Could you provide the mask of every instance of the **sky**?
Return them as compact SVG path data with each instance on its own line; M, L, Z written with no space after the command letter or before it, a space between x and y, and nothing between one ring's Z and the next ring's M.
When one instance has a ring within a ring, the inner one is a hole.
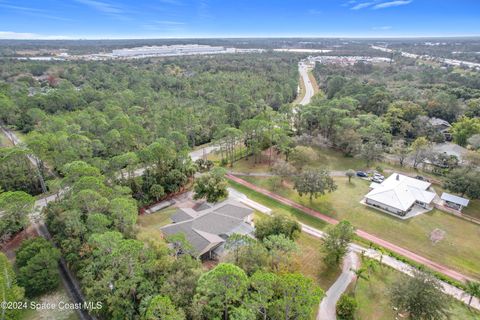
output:
M276 0L137 0L133 1L121 0L0 0L0 39L109 39L142 38L198 38L221 37L411 37L434 36L480 36L480 0Z

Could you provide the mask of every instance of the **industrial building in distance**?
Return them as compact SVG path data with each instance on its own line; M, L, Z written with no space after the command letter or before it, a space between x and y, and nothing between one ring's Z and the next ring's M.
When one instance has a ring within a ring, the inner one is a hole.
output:
M126 48L114 50L112 52L113 57L143 57L166 56L193 55L206 54L234 53L236 48L227 48L220 46L215 46L192 44L188 45L152 46L147 46L131 48Z

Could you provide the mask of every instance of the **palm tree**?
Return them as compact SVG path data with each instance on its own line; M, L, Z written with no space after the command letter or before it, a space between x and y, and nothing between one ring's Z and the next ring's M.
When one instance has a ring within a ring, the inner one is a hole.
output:
M368 282L369 278L368 275L365 273L367 273L367 269L363 268L355 269L351 268L350 270L355 273L356 277L356 279L353 290L353 291L355 295L357 285L359 280L362 279L367 280Z
M370 274L375 271L380 264L377 260L372 259L368 259L366 263L366 269L367 269L369 274Z
M473 297L477 297L480 298L480 283L478 282L467 280L466 285L465 292L469 294L470 296L469 303L468 301L468 306L470 306L472 301Z

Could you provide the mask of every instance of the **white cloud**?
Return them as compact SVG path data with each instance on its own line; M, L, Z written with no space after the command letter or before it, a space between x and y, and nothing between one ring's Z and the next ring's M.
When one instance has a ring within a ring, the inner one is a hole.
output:
M119 8L110 3L94 0L74 0L77 2L81 3L90 7L98 11L111 14L119 14L124 12Z
M366 8L379 9L387 8L392 7L404 5L411 3L414 0L400 0L390 1L384 2L387 0L372 0L368 1L365 1L361 2L357 1L349 1L343 4L342 6L351 6L350 9L353 10L358 10Z
M364 3L359 3L352 7L350 8L353 10L359 10L373 5L377 2L362 2Z
M396 0L398 1L393 1L381 3L377 4L378 5L373 6L373 9L381 9L386 8L393 7L410 4L413 1L411 0Z
M158 21L154 21L154 23L164 25L185 25L185 22L177 21L161 20L156 20Z
M93 0L73 0L75 1L91 8L113 18L119 19L122 20L129 20L129 19L126 15L127 12L121 7L119 5L115 4L112 2Z
M17 12L17 14L25 14L42 18L56 20L67 21L71 21L73 20L65 18L58 16L52 15L48 11L41 9L29 7L14 5L3 3L2 4L0 0L0 7L5 9L10 10Z
M0 31L0 39L5 39L26 40L63 40L72 39L72 38L68 36L58 35L44 35L33 33L24 33L9 31Z

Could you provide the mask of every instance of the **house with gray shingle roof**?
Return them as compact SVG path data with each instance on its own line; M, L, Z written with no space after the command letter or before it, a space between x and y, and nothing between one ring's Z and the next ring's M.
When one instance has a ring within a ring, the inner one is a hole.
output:
M209 259L219 255L223 252L223 246L225 242L231 234L236 233L247 235L252 235L254 230L253 221L253 210L233 200L228 200L214 205L210 204L201 205L195 210L191 208L179 208L171 217L173 223L160 229L165 236L171 236L177 234L183 234L190 243L195 251L194 255L202 259Z

